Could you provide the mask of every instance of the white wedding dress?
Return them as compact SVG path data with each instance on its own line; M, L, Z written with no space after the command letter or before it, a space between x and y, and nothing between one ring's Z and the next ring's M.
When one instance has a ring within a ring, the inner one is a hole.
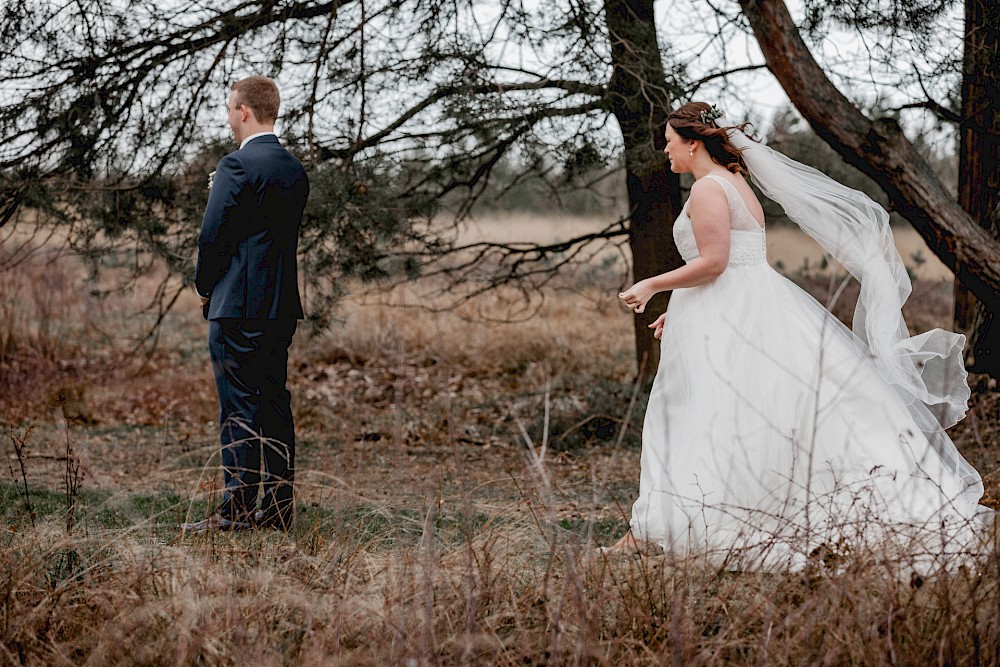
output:
M952 558L974 543L986 510L976 504L984 492L981 477L960 457L940 425L920 430L933 417L924 404L908 399L883 379L868 347L810 295L772 269L766 261L765 232L752 216L735 187L720 176L710 176L725 189L730 211L731 242L728 268L711 283L673 291L661 340L661 360L649 399L643 430L639 497L633 506L630 527L635 538L657 543L674 555L710 554L737 569L800 568L818 548L840 554L889 543L925 559ZM700 255L685 208L674 224L674 240L687 263Z

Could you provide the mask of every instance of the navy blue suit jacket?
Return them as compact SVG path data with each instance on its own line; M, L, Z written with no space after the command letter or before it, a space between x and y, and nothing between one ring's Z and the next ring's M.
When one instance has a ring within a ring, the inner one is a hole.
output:
M207 319L302 319L303 313L298 286L297 259L298 232L309 191L308 179L301 163L282 146L275 135L265 135L251 140L245 147L224 157L217 168L198 240L199 251L196 272L196 290L209 301L205 314Z

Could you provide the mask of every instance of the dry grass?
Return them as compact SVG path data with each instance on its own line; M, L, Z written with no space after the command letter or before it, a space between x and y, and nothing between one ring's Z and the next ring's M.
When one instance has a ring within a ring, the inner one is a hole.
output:
M299 513L295 532L183 537L175 528L186 516L201 517L218 486L214 392L204 341L205 329L192 294L185 297L165 323L159 346L150 354L124 355L142 328L132 314L148 293L106 302L82 297L77 266L62 261L58 268L37 264L0 275L0 308L17 315L0 323L2 448L12 477L0 489L4 530L0 539L0 662L16 664L472 664L495 665L590 664L765 665L1000 664L1000 594L996 559L924 580L886 563L858 558L835 570L821 566L796 574L739 573L667 556L604 559L591 549L622 534L637 484L641 401L626 423L634 370L631 318L617 305L613 275L590 285L571 278L553 286L535 317L515 324L494 322L483 316L510 310L518 295L502 292L442 314L411 307L426 300L419 285L385 294L359 292L343 306L341 323L319 339L299 334L292 351L292 388L299 431ZM998 394L983 393L953 435L961 448L985 474L996 499L1000 418ZM910 315L937 326L947 321L948 288L918 280ZM822 298L827 285L824 276L796 276ZM13 442L24 442L22 476ZM80 489L66 494L75 473ZM44 277L47 290L31 290Z
M608 226L609 220L556 215L542 217L528 213L500 218L485 217L465 222L459 237L464 243L487 240L495 242L533 242L542 243L568 239L581 234L598 232ZM788 271L796 271L805 266L813 270L823 265L823 250L815 241L794 225L774 225L767 229L767 253L772 264L778 264ZM892 229L897 249L904 262L917 279L934 283L951 281L954 275L929 249L918 233L908 225Z
M787 270L797 270L804 266L814 267L823 266L823 249L796 226L778 226L769 229L767 233L767 248L768 256L773 263L780 261ZM919 281L937 283L953 281L953 274L928 248L926 244L916 231L909 227L902 227L893 230L896 247L904 263Z

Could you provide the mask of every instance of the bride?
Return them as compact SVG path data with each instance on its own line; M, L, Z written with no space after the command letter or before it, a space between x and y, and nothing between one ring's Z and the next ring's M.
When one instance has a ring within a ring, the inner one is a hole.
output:
M990 511L977 504L984 491L980 475L965 461L944 431L964 416L970 393L962 360L963 336L938 329L910 338L900 311L911 285L892 240L887 213L870 198L745 137L744 126L729 126L713 106L691 101L669 115L665 148L672 172L692 174L696 180L673 230L685 266L641 281L618 296L638 313L656 292L674 290L668 310L650 326L661 343L661 360L651 392L643 429L639 496L633 506L629 533L609 550L631 551L651 542L676 555L709 554L740 569L801 567L816 554L845 554L863 546L906 543L906 553L935 558L969 548ZM744 173L861 283L852 332L809 295L769 267L766 260L763 208L744 178Z

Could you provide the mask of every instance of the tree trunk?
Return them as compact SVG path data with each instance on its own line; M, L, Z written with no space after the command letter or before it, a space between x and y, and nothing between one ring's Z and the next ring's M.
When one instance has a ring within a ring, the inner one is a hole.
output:
M1000 223L996 216L1000 206L1000 178L996 169L1000 161L1000 73L997 64L1000 53L1000 11L994 0L966 0L964 63L963 67L959 165L959 204L994 238L1000 238ZM975 299L969 290L956 280L955 301L955 328L970 333L971 369L1000 379L1000 298L989 301ZM959 261L965 259L960 252Z
M653 0L605 0L604 8L611 46L613 70L608 89L611 107L623 134L626 160L626 180L630 209L630 227L629 240L633 264L633 280L640 280L681 266L682 260L672 238L672 224L681 209L679 178L669 170L664 154L666 119L671 103L656 35L653 12ZM650 301L644 313L635 315L636 354L638 373L649 383L659 362L659 348L648 325L665 310L669 294L659 294Z
M782 0L740 0L741 6L750 23L769 67L794 105L818 135L848 162L873 179L885 191L896 210L912 224L935 254L955 273L957 279L981 301L993 303L1000 298L1000 243L979 226L948 192L893 120L870 120L837 90L813 58Z

